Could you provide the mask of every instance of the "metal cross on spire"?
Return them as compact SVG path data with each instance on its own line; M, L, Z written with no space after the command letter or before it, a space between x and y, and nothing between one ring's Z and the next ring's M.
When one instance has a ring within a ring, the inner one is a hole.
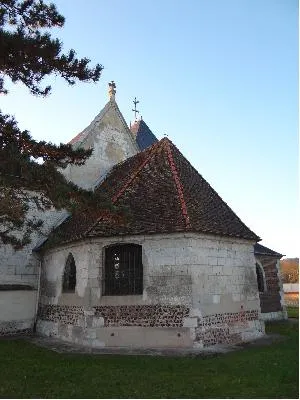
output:
M139 112L136 108L136 106L139 102L136 98L136 96L133 101L134 105L134 109L131 110L134 112L135 116L135 120L137 119L136 117Z

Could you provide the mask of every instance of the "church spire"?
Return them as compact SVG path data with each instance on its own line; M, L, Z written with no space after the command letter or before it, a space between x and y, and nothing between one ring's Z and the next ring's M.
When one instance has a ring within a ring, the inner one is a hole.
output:
M110 100L111 101L115 101L116 87L116 85L114 81L112 81L108 83L108 88L109 86L108 92Z

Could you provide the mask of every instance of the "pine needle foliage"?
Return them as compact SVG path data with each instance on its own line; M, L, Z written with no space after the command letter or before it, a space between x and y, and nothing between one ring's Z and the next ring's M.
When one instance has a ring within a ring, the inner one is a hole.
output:
M10 243L16 248L21 248L30 242L30 236L33 231L40 229L41 221L25 221L29 200L28 193L35 191L44 194L36 201L42 209L53 206L70 210L80 207L86 207L99 201L94 199L93 195L67 182L57 168L65 168L68 164L83 165L93 150L75 149L69 144L56 145L45 141L37 141L33 139L28 130L20 130L16 121L13 117L4 113L0 109L0 222L1 227L0 238L3 243ZM89 67L90 60L86 58L76 58L76 52L72 49L65 54L62 50L63 45L60 40L51 36L49 29L63 27L65 20L53 3L49 4L42 0L0 0L0 95L7 95L6 81L10 80L14 83L23 83L29 90L31 94L42 97L49 95L51 90L51 86L43 86L41 81L48 76L55 75L62 77L68 84L73 85L78 81L87 82L98 82L103 66L98 64L94 68ZM12 232L23 229L23 237L18 237Z

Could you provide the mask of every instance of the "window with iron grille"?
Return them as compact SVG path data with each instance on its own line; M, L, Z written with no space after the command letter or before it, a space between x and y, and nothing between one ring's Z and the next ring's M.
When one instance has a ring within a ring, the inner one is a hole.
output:
M134 244L123 244L121 245L111 246L105 249L105 272L104 291L104 295L133 295L142 294L143 290L143 276L142 253L142 246Z
M63 292L75 292L76 282L76 266L74 258L71 252L68 256L65 267L64 271L63 280Z
M257 262L256 265L256 273L257 277L258 291L260 292L264 292L265 289L264 278L263 272L261 267Z

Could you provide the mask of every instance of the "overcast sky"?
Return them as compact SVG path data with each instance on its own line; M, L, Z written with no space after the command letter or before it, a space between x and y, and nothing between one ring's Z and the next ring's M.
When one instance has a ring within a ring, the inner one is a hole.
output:
M64 49L74 48L80 57L85 56L105 66L102 77L97 84L79 84L71 88L60 78L51 78L52 94L47 99L33 97L25 87L9 84L10 94L0 99L3 112L14 114L21 128L30 130L34 138L60 143L68 141L87 126L108 101L107 82L113 80L117 83L116 100L127 122L133 120L132 101L136 95L140 102L138 106L144 120L159 139L167 135L200 173L248 226L263 239L261 243L289 257L299 257L298 171L298 83L297 79L298 65L298 5L296 0L84 0L60 0L54 2L66 19L65 27L54 32L64 43Z

